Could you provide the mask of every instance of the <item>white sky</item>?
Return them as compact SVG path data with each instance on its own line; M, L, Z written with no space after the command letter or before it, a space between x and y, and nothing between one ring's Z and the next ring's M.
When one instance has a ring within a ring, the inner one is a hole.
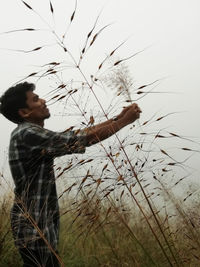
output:
M200 108L199 103L200 91L200 55L199 51L200 43L200 21L199 16L200 4L199 0L170 0L166 1L156 0L103 0L78 0L77 12L73 23L68 33L67 44L75 57L79 55L87 33L89 32L101 10L102 10L97 27L99 29L109 23L114 23L102 33L93 48L88 54L88 60L85 64L85 73L93 73L103 58L123 41L128 38L127 42L118 50L117 55L121 57L127 57L147 47L144 52L127 61L137 86L153 82L155 80L164 78L154 91L171 93L150 94L138 103L143 111L141 121L148 119L156 112L163 115L172 112L180 112L169 119L163 126L183 136L192 137L199 142L200 134L199 120ZM56 46L50 47L31 54L27 54L6 50L7 49L19 49L30 50L42 45L55 43L55 39L46 31L40 32L28 32L0 35L0 52L1 66L0 93L19 80L34 71L37 66L53 61L62 60L63 52ZM25 28L38 28L43 29L48 28L34 12L25 7L21 0L5 0L2 5L0 11L0 32ZM53 21L49 8L49 2L45 0L25 1L53 26L60 35L64 32L74 8L75 1L52 0L55 15ZM2 171L6 158L6 153L9 140L9 133L16 126L0 116L1 133L0 154ZM63 129L71 125L70 118L59 119L53 116L45 126L54 130ZM190 165L196 169L195 180L198 180L200 162L199 153L190 160ZM42 95L45 84L42 80L38 88ZM45 89L48 90L49 83ZM196 149L200 148L197 144Z

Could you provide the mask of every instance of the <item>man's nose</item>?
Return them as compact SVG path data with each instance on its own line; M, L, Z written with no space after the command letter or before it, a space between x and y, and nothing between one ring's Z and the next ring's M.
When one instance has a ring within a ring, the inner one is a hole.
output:
M41 98L41 102L44 104L46 104L46 100L42 99Z

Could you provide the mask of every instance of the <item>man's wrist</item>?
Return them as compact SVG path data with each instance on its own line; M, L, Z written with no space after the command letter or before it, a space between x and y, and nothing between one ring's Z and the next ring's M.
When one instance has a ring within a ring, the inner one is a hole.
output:
M129 124L123 117L118 116L114 116L112 119L113 124L115 124L117 126L118 130L124 127Z
M114 116L112 119L114 121L116 121L120 118L118 116Z

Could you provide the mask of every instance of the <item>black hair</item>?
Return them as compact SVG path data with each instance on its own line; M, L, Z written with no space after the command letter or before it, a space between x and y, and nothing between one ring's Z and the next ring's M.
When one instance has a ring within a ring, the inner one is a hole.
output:
M35 85L33 83L23 82L25 83L20 83L15 86L11 87L1 96L0 101L0 113L1 113L9 120L17 124L24 121L22 117L19 114L19 109L23 108L27 108L27 104L26 102L27 98L26 93L28 91L32 91L35 89Z

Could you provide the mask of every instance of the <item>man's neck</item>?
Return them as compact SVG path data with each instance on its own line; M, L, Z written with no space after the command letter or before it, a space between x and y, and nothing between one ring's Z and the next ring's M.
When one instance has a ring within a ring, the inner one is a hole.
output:
M26 120L26 122L33 123L39 125L40 127L44 127L44 120L40 121L38 121L34 120L36 121Z

